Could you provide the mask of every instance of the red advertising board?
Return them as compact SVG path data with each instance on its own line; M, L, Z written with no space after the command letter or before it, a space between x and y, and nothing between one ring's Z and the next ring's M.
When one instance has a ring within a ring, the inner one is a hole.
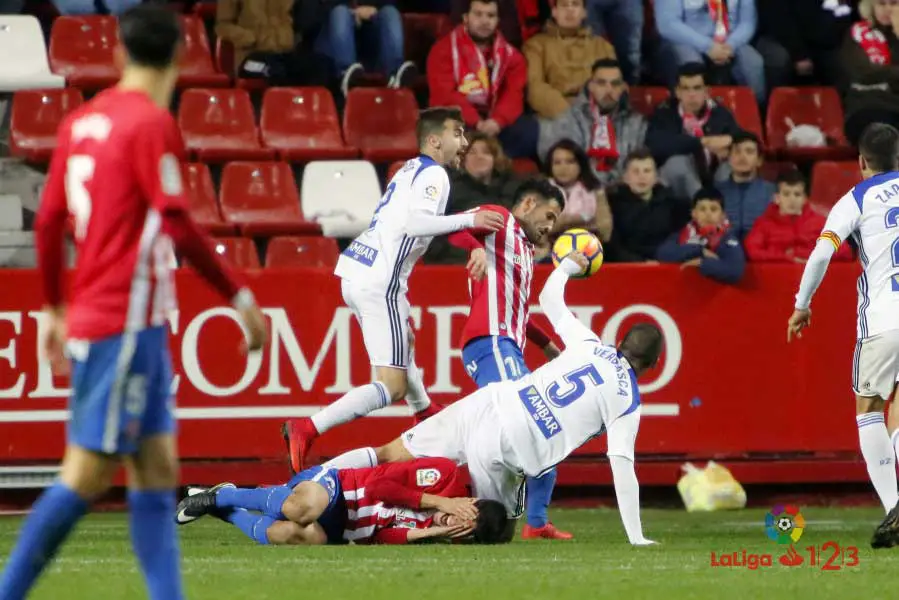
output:
M631 322L653 319L665 333L666 351L660 366L640 380L645 413L636 449L641 456L745 457L857 452L850 379L855 333L855 265L834 264L815 300L813 326L798 343L787 344L785 331L801 269L799 265L752 266L739 287L715 284L692 270L658 266L606 265L597 277L570 282L566 300L575 314L611 343ZM252 286L272 325L271 342L261 355L245 356L238 349L240 334L231 309L218 306L214 294L185 269L178 276L180 311L171 321L182 457L191 460L281 459L284 450L277 426L287 416L308 415L357 385L369 382L371 373L359 330L341 299L338 280L327 270L265 270L249 274ZM37 341L41 325L39 284L35 271L0 270L0 464L25 464L58 460L63 451L66 385L38 360ZM458 338L467 310L466 273L460 268L419 266L412 277L410 297L416 329L416 358L435 401L447 403L474 389L461 363ZM411 423L403 405L328 433L316 446L321 455L329 456L353 447L387 442ZM602 454L605 442L599 439L579 450L580 457ZM542 353L528 346L525 357L532 368L542 363ZM538 268L533 289L539 290L549 271Z

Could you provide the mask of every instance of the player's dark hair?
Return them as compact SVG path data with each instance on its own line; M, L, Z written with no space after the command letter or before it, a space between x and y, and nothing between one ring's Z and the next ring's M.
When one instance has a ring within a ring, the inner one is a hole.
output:
M662 332L656 325L649 323L638 323L629 329L619 346L619 350L638 374L644 370L655 366L661 354L664 344L664 338Z
M704 64L700 62L688 62L680 66L677 71L677 80L679 85L681 79L684 78L699 76L703 77L703 81L705 82L706 74L706 68Z
M797 169L793 169L791 170L782 172L777 177L776 182L777 190L780 191L781 185L795 186L799 185L803 185L803 191L807 193L807 187L805 178L802 173L802 172Z
M888 124L876 122L869 125L864 129L859 142L859 153L865 160L869 169L877 173L899 170L899 130Z
M592 64L591 69L591 73L595 72L596 70L604 68L609 69L613 68L621 70L620 64L618 60L610 58L603 58L597 60Z
M723 194L718 189L711 187L707 187L699 190L694 194L692 201L692 206L694 207L701 201L713 201L718 203L723 209L725 201Z
M580 145L569 139L562 139L548 149L544 162L543 169L544 174L549 178L553 178L552 169L553 157L556 151L560 149L570 152L574 157L579 167L580 172L577 180L588 190L592 191L602 187L594 173L586 153Z
M507 522L506 510L502 503L494 500L482 500L476 500L475 506L478 510L478 515L474 531L472 535L474 543L481 544L494 544L503 543L507 542L505 534Z
M141 4L126 11L119 20L119 35L131 62L136 65L158 69L164 69L171 65L174 60L182 35L179 16L166 6L154 4Z
M635 149L630 152L625 159L624 168L626 170L632 162L639 160L655 160L651 152L647 147L643 146Z
M473 4L477 3L484 4L494 4L498 5L499 0L468 0L466 7L466 13L470 12Z
M547 202L554 201L558 203L560 210L564 210L565 202L564 192L557 186L548 180L543 178L532 178L526 180L519 185L515 193L513 206L517 205L521 202L528 196L535 195Z
M761 152L761 142L757 135L751 132L743 130L739 130L732 135L732 146L748 142L755 144L757 151Z
M419 147L423 147L428 137L432 135L440 135L444 132L445 125L448 120L455 121L461 125L464 123L460 107L433 107L420 111L419 118L416 128L416 134Z

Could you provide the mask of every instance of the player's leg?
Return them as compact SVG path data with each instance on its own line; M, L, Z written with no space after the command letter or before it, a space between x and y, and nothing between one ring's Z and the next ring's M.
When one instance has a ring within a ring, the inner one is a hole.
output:
M324 530L319 524L314 522L304 526L288 521L276 521L269 526L266 531L266 535L267 543L273 545L323 545L328 543L327 535Z
M414 414L417 423L430 417L440 411L443 407L432 402L427 392L423 377L423 371L415 362L415 348L413 328L410 321L408 328L409 360L409 365L407 371L407 385L406 402Z

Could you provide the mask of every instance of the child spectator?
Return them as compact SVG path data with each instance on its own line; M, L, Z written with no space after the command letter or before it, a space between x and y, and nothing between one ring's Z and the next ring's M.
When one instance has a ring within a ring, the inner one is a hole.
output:
M700 273L719 282L733 284L738 282L742 276L745 268L745 256L738 240L732 231L724 211L724 199L721 193L713 188L703 188L697 192L693 199L692 220L678 233L673 234L658 250L657 256L660 261L671 263L682 263L681 268L697 267Z
M585 228L598 234L604 244L608 242L612 233L612 217L607 198L598 180L590 169L589 160L585 152L571 140L564 139L558 142L548 151L544 173L566 193L565 206L556 223L553 233L557 234L571 228Z
M745 248L748 260L758 262L792 262L804 264L815 246L819 234L824 226L826 218L813 211L808 202L805 180L799 171L781 174L777 181L777 189L774 199L762 216L757 219L745 241ZM833 260L852 260L852 252L848 244L843 244Z
M775 191L774 184L762 178L759 173L762 163L761 145L759 139L752 133L741 131L732 136L732 145L727 166L720 169L729 171L729 175L725 174L725 179L716 182L716 186L723 195L726 212L733 233L741 240L747 235L756 219L764 213Z

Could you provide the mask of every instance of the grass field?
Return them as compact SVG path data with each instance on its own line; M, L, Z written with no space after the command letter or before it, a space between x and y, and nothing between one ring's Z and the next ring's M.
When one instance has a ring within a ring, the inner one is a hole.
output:
M575 542L519 542L503 547L462 547L454 546L272 548L255 546L235 529L209 518L181 529L184 573L190 600L329 598L369 600L443 599L466 600L619 598L630 600L649 598L772 599L887 598L896 590L899 549L873 552L868 545L871 533L883 514L877 509L804 507L802 512L808 524L797 547L806 562L790 569L777 561L786 549L769 540L764 533L764 510L754 509L730 513L694 514L671 510L646 510L642 515L647 536L661 543L659 547L633 548L626 544L617 511L605 509L555 510L552 516L557 524L578 534ZM129 599L144 597L140 575L129 551L126 517L121 514L101 514L86 519L32 597L47 600ZM859 566L829 572L809 565L807 546L829 542L858 547ZM774 566L755 569L710 567L711 553L743 552L744 547L748 553L772 553ZM14 542L20 518L0 517L0 556L5 557Z

